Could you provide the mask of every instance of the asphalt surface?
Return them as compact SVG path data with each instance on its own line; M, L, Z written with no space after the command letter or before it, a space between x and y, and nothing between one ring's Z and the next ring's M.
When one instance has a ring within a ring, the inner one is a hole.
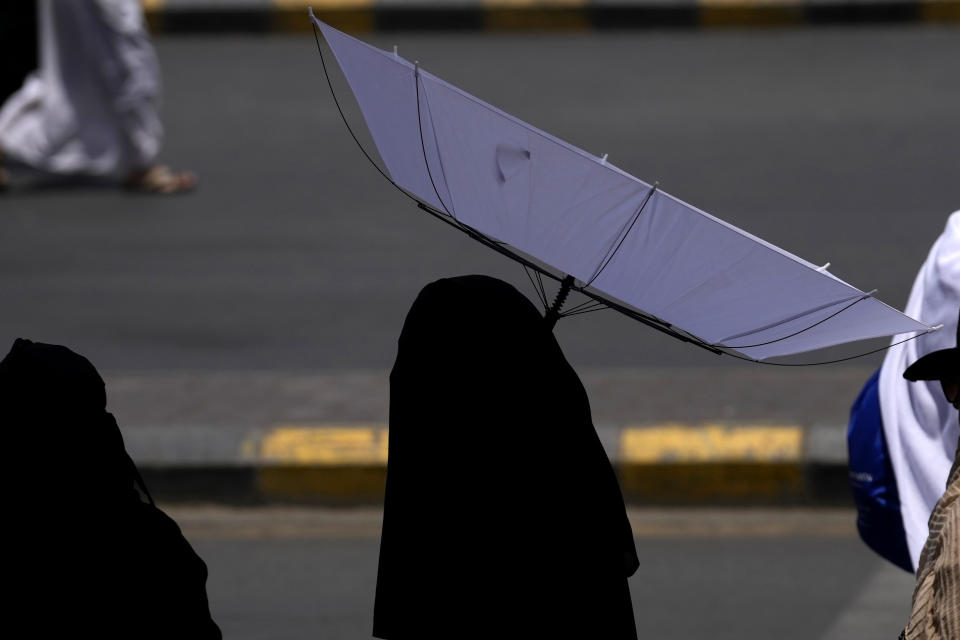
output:
M855 536L852 511L691 511L631 511L642 567L629 583L641 637L676 638L836 640L895 637L908 617L913 577L875 557ZM170 510L209 567L208 592L214 617L229 639L361 638L370 636L379 541L379 511L179 509Z
M135 197L109 190L68 188L8 194L0 202L0 343L21 336L71 345L109 371L382 371L390 366L403 317L420 286L437 277L478 271L506 278L533 294L520 268L421 214L370 169L344 130L325 86L311 37L158 37L166 85L164 116L168 133L164 160L200 172L200 191L178 198ZM949 212L959 207L960 87L954 76L960 41L954 28L899 26L805 30L617 32L560 35L398 34L370 39L384 48L396 43L406 56L508 111L595 153L608 153L611 162L816 263L832 262L832 272L901 306L917 268ZM609 311L563 321L557 332L573 363L580 368L745 367L767 376L766 369L744 365L675 343Z

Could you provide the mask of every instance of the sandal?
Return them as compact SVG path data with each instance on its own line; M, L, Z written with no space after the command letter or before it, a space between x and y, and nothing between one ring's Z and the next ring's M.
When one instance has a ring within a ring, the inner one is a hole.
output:
M168 166L157 164L145 170L130 173L124 183L125 188L143 193L162 194L173 194L189 192L197 186L197 178L194 173L185 171L173 171Z

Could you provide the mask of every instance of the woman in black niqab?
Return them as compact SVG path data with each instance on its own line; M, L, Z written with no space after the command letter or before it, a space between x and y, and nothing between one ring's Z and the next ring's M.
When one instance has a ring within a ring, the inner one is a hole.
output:
M0 365L0 412L7 450L4 466L7 492L7 558L5 568L7 628L20 629L19 636L34 638L76 637L157 639L178 637L217 640L222 635L210 615L205 586L208 571L173 521L155 506L126 449L115 418L106 411L105 383L88 360L65 347L18 339Z
M604 639L637 638L627 580L639 564L617 479L593 427L586 393L540 313L522 294L506 283L482 275L439 280L424 288L410 310L401 333L397 358L390 377L390 440L382 538L374 618L374 636L385 639L574 637Z

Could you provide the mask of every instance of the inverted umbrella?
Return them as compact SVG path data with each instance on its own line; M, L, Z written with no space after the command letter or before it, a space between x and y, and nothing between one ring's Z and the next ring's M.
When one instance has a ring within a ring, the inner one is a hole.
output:
M353 93L385 167L381 173L427 211L496 250L562 283L557 297L546 313L548 321L606 305L672 336L719 353L739 352L753 361L799 353L853 341L899 334L918 336L935 329L896 310L821 268L719 219L619 169L608 162L536 128L442 80L393 52L379 50L316 19L311 9L310 18L326 39ZM563 303L572 289L592 300L562 312Z

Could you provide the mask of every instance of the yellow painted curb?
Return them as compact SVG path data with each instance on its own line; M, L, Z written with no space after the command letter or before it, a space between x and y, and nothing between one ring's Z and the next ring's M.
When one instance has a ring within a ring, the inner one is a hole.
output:
M622 430L620 438L620 462L630 464L701 463L738 462L793 462L802 459L804 430L798 426L767 426L763 425L735 426L720 424L706 424L694 427L680 424L666 424L647 427L632 427Z
M802 462L804 430L799 426L763 425L736 426L720 424L689 425L665 424L623 429L621 436L618 470L624 496L629 501L649 504L792 503L804 501L806 494L806 476Z
M388 445L388 433L386 428L380 425L364 426L330 425L319 426L282 425L272 428L260 442L258 457L269 464L339 466L386 465Z
M667 423L642 427L629 427L621 430L619 462L631 464L714 463L727 462L759 463L764 462L796 462L802 459L804 430L798 425L731 425L720 423L710 423L694 426L677 423ZM269 464L306 465L370 465L385 464L387 460L389 436L385 424L368 425L279 425L271 429L257 444L248 443L246 447L248 453Z
M257 470L257 486L261 496L274 500L318 501L327 502L380 502L385 488L388 439L387 429L382 425L277 425L260 440L256 456L262 463Z
M615 462L626 500L649 504L788 504L809 501L808 478L803 459L803 428L790 425L749 425L703 424L694 426L672 423L623 429L620 436L620 454ZM386 425L279 425L269 430L263 438L245 444L246 456L257 461L256 482L260 496L273 500L373 503L382 500L385 485L389 435Z

